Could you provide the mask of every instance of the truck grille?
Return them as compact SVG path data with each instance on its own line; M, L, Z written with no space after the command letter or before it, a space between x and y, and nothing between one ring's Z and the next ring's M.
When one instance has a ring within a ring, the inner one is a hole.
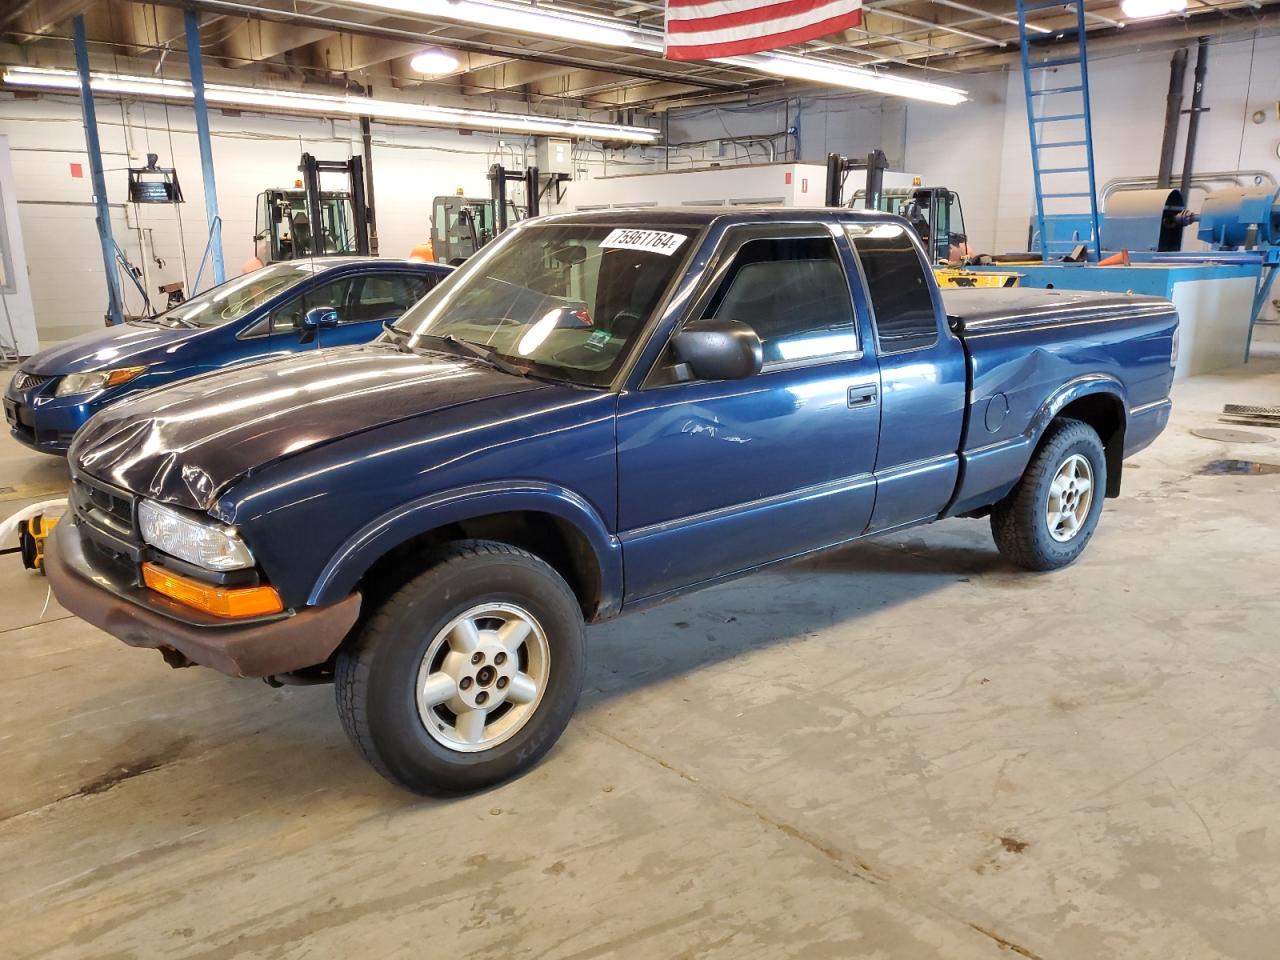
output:
M141 548L142 542L137 530L134 515L134 498L128 493L73 471L70 495L70 504L79 521L89 527L91 536L94 530L107 534L110 541L123 541L132 547Z
M54 376L44 376L19 370L15 375L12 382L13 388L18 391L25 391L43 385L54 379Z

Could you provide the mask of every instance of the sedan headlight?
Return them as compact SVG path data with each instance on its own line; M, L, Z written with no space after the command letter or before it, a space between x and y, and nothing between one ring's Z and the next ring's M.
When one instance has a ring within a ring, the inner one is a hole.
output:
M89 393L121 385L137 377L146 370L146 365L129 367L83 373L75 373L63 376L56 389L56 396L64 396Z
M247 546L232 529L195 520L154 502L143 500L138 505L138 520L143 540L165 553L212 571L227 571L252 567L255 561Z

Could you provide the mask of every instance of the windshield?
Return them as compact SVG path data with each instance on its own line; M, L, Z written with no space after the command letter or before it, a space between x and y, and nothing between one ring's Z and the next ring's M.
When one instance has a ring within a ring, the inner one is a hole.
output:
M432 340L450 338L478 345L510 364L530 372L588 386L603 386L610 383L639 337L687 251L692 231L618 228L575 224L532 225L510 231L482 252L396 322L395 328L411 335L410 346L433 347Z
M211 327L237 320L271 299L316 274L316 267L310 261L289 261L272 264L228 281L188 300L155 318L156 322L180 326Z

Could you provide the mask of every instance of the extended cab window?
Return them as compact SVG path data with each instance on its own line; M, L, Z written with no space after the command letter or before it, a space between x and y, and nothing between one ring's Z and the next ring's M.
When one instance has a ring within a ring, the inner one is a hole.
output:
M701 316L735 320L751 325L762 341L764 364L800 361L856 352L858 344L848 282L832 237L757 238L743 244Z
M925 267L906 229L895 223L849 224L846 231L860 261L872 307L880 352L886 354L925 348L937 342L938 328L931 288L925 273Z

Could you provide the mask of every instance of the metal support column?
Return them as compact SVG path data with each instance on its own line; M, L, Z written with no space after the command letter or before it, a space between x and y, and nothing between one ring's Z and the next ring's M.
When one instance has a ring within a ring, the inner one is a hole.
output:
M184 14L188 62L194 102L194 110L203 177L206 210L209 227L209 249L211 253L214 285L222 284L226 278L221 235L221 220L219 215L206 100L198 15L193 9L186 9Z
M107 320L109 324L121 324L123 320L122 300L115 260L115 243L112 232L101 150L96 121L96 114L89 76L89 66L84 16L80 15L73 18L75 56L80 86L83 120L96 212L96 220L102 252L108 296Z

